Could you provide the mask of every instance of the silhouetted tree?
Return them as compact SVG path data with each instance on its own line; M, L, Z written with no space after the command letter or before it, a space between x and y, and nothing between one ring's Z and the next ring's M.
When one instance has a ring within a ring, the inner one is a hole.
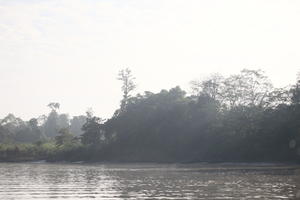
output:
M51 110L51 111L48 116L46 121L45 122L44 127L45 135L48 137L53 138L58 135L59 127L58 120L59 116L57 112L57 111L59 108L59 103L52 103L48 104L48 106Z
M135 79L132 74L131 70L128 68L127 68L119 71L118 77L117 79L121 81L122 81L122 86L121 88L123 92L123 98L121 101L121 112L125 110L128 102L128 100L131 96L131 92L136 88L136 84L134 83L134 79Z
M55 137L55 142L57 146L63 146L61 145L71 144L75 137L74 136L70 131L69 128L62 128L61 130L60 128L59 134L61 134Z
M70 131L76 136L78 136L82 134L83 133L82 128L83 125L85 124L86 120L87 117L83 115L79 115L81 116L75 116L71 119L70 124Z
M85 116L72 117L71 122L67 114L58 114L59 103L49 103L51 111L47 117L32 119L27 122L10 114L0 121L0 160L10 160L30 157L38 159L45 158L51 160L99 160L132 161L192 162L199 161L300 161L300 88L300 81L288 88L274 88L264 72L259 70L243 70L239 73L224 77L217 75L213 75L201 81L194 81L192 85L194 93L189 96L179 86L156 93L147 91L133 96L131 92L135 89L134 79L129 69L120 71L119 78L122 82L123 97L121 107L114 116L107 120L94 116L91 108ZM42 139L44 131L48 135L48 140ZM15 144L34 142L24 148L23 144ZM82 132L80 140L71 133L78 135Z
M104 138L105 136L103 126L103 120L100 118L93 116L91 113L87 112L87 115L86 122L83 126L82 129L83 133L81 136L81 140L84 145L94 145L99 144L106 138Z
M47 105L52 111L53 111L57 112L60 107L60 104L56 102L52 102Z

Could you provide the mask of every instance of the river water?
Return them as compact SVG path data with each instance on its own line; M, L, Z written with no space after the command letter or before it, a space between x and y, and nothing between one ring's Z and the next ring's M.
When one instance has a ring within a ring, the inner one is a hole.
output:
M296 166L289 167L283 166L266 165L230 164L215 164L211 165L205 164L96 164L60 164L38 163L0 163L0 200L41 199L45 200L50 199L111 199L115 200L126 199L239 199L296 199L296 195L299 187L299 171Z

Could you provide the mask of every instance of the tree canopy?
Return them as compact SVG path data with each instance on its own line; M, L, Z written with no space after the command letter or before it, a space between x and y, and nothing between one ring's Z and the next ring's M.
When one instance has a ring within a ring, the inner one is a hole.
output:
M52 103L48 105L51 109L49 114L25 121L11 114L0 120L0 160L23 157L30 158L44 158L48 160L90 160L113 161L147 161L170 162L225 161L300 161L300 80L290 87L282 88L275 88L263 71L243 69L240 73L225 77L219 74L214 74L205 79L192 81L191 86L192 95L177 86L168 90L164 89L157 93L147 91L133 96L132 92L136 86L133 75L129 69L120 70L118 79L122 81L122 88L123 96L120 107L110 119L104 120L89 111L84 115L71 117L65 113L59 113L60 103ZM17 152L14 147L18 147Z

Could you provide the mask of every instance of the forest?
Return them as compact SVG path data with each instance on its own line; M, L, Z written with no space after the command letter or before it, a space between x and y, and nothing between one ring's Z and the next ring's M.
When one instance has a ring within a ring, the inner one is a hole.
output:
M262 70L243 69L240 73L227 76L213 74L204 79L191 81L189 93L177 86L168 90L164 89L157 93L147 92L135 94L136 84L132 72L128 68L120 71L117 78L122 84L121 90L123 97L118 108L110 119L104 119L93 114L92 110L88 110L84 115L71 117L67 114L59 112L60 104L56 102L49 103L50 113L25 121L11 114L0 120L0 161L5 162L31 161L44 160L51 162L57 161L116 162L180 162L184 163L199 162L300 162L300 79L293 84L283 88L275 88Z

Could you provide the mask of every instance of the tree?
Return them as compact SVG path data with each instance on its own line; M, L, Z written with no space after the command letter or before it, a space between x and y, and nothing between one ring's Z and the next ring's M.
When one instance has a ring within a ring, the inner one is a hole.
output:
M53 111L57 112L60 107L60 104L56 102L52 102L47 105L52 111Z
M290 92L292 95L291 99L293 104L299 104L300 102L300 80L298 80L296 84L291 88Z
M19 130L23 127L25 126L25 122L20 118L16 117L12 114L10 114L12 113L8 114L5 118L1 120L0 125L4 127L10 131L10 132L14 133Z
M106 121L94 115L90 108L84 116L73 117L70 122L68 114L58 114L59 103L52 103L48 105L51 110L48 116L44 116L25 122L11 114L0 120L0 143L5 143L0 145L0 159L28 157L41 158L40 156L49 155L45 158L64 160L81 160L88 159L93 160L152 161L174 162L225 161L300 161L300 105L300 80L294 86L287 88L274 88L262 70L243 70L239 73L224 77L217 75L213 75L203 80L192 83L194 95L186 96L186 92L178 86L167 90L162 90L158 93L146 92L133 96L131 92L135 87L130 69L120 70L118 79L122 81L123 97L120 108L113 117ZM43 127L50 140L26 145L17 143L35 142L42 136L41 129ZM71 133L75 133L79 137L75 137Z
M59 134L61 134L55 137L55 142L57 146L61 146L67 144L71 144L74 139L74 137L70 131L69 128L62 128L61 130L60 128Z
M60 129L64 128L68 128L70 126L70 122L69 115L67 114L62 114L58 115L58 126Z
M38 123L37 119L33 118L26 123L26 126L23 126L20 130L16 132L15 140L16 142L25 143L34 143L36 142L44 139L44 137L40 129L40 127L38 127Z
M121 89L123 92L123 98L121 101L121 112L125 111L126 107L128 103L128 100L131 96L131 92L136 88L136 84L134 83L134 79L135 79L132 74L130 69L128 68L127 68L119 71L118 77L117 79L121 81L122 81L122 85Z
M205 79L201 81L199 81L195 80L190 83L191 85L192 93L197 96L199 96L203 95L211 98L217 101L222 102L222 95L224 84L224 77L219 74L212 74L212 75Z
M254 70L244 69L238 74L234 74L230 76L225 78L218 74L214 74L204 80L200 81L191 81L191 88L194 94L198 96L202 95L207 96L217 101L222 105L230 108L238 106L254 106L267 107L270 103L271 99L275 100L275 96L272 96L271 94L273 87L269 80L262 70ZM280 94L276 93L277 97Z
M228 106L233 107L242 105L243 106L254 106L265 107L267 104L267 100L271 91L272 91L273 87L266 75L265 76L263 71L259 70L252 70L244 69L239 74L230 76L224 80L224 88L222 92L223 98L225 103L226 102Z
M7 129L4 127L0 125L0 143L3 144L8 143L12 143L14 141L14 137L13 133L12 133Z
M291 91L289 88L285 87L286 88L275 88L269 92L267 98L265 102L265 106L268 108L275 108L280 105L289 105L292 101L293 95L292 97Z
M85 124L86 120L87 117L83 115L79 115L81 116L75 116L71 119L70 124L70 131L76 136L78 136L82 134L83 133L82 129L81 129L84 124Z
M57 112L57 111L59 107L59 103L51 103L47 105L51 110L51 111L48 116L46 122L45 120L44 127L45 135L48 137L52 138L58 135L59 128L60 130L58 122L59 116Z
M87 115L86 122L83 126L82 129L83 133L81 136L81 140L82 144L87 145L93 145L100 144L102 140L103 142L105 139L105 134L103 122L105 121L100 118L93 116L91 113L87 112Z
M60 109L60 104L58 103L49 103L48 106L51 110L45 122L44 123L44 127L45 135L49 137L53 137L57 136L57 135L62 128L69 128L70 124L69 115L67 114L59 114L58 111L59 107Z
M38 119L34 118L33 118L31 119L30 119L28 123L29 123L29 126L31 131L35 136L36 140L35 138L36 141L35 142L38 140L42 140L45 139L45 135L42 133L41 128L40 126L39 128Z

